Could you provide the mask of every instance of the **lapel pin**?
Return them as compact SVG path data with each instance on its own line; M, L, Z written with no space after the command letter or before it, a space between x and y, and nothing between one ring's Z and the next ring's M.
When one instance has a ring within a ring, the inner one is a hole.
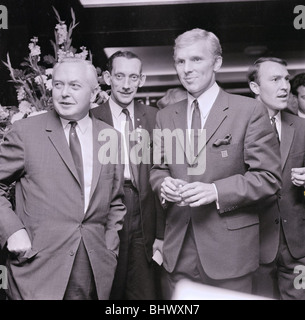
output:
M228 157L228 153L227 150L223 150L222 152L221 150L221 154L223 158Z

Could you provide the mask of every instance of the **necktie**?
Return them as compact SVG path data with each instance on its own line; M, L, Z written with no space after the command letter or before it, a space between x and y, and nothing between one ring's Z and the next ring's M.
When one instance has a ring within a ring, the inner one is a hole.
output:
M130 137L130 133L134 131L132 120L130 116L129 110L127 108L123 108L122 112L126 115L126 119L125 134L126 144L129 157L129 164L130 170L131 180L134 186L136 187L136 180L135 178L137 173L137 169L135 164L131 160L130 155L131 157L131 152L133 152L133 146L135 145L135 141L131 141Z
M68 122L71 126L69 134L69 143L70 149L75 165L81 185L82 188L82 192L84 189L84 183L83 164L82 157L81 146L76 130L76 128L77 122L73 121Z
M201 128L201 115L198 102L196 98L192 103L193 112L192 117L191 129L193 130L194 139L193 143L194 149L194 156L197 156L198 154L198 145L199 131Z
M271 122L271 124L275 132L278 142L280 142L279 136L276 125L276 119L274 116L270 118Z

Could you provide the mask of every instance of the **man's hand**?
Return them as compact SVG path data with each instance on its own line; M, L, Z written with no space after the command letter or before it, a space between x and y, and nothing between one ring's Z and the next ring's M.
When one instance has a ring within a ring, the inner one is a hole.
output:
M183 186L180 190L181 197L182 197L185 203L191 207L197 207L203 205L209 204L217 200L217 196L216 191L213 185L211 184L204 183L200 182L196 182L192 183L189 183Z
M291 173L291 177L292 183L296 186L304 186L305 182L305 168L303 167L299 168L292 168Z
M31 242L27 232L25 229L20 229L14 233L8 238L7 243L7 247L8 251L18 256L18 255L23 256L27 251L31 249Z
M162 198L170 202L180 202L182 199L180 195L180 189L184 184L185 186L186 182L180 179L175 179L170 177L166 177L162 183L161 186L161 194Z

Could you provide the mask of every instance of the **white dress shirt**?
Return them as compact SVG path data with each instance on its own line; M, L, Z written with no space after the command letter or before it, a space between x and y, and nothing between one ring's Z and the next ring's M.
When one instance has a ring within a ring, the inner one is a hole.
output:
M220 89L216 82L211 87L197 98L198 103L201 115L201 121L202 125L201 128L203 128L205 124L206 120L215 101L219 93ZM188 123L187 124L188 129L191 129L191 126L193 110L192 104L195 99L197 99L188 93L187 119Z
M126 144L125 135L126 115L122 112L123 108L113 101L113 100L110 95L109 101L109 104L112 115L113 124L114 128L120 132L122 133L124 144L124 179L130 180L131 178L129 162L129 158ZM132 119L133 126L135 129L134 108L134 103L133 101L127 106L128 112L129 110L131 121Z
M217 83L215 82L211 87L197 98L198 103L201 115L201 128L203 128L205 124L206 120L219 93L220 89ZM191 126L193 110L192 104L195 99L193 96L188 93L187 119L188 123L187 124L188 129L190 129L191 129ZM216 196L217 198L216 203L217 209L219 209L218 196L218 192L215 184L213 182L212 184L216 192ZM189 134L190 134L190 130L189 130Z
M280 142L281 140L281 112L279 112L274 116L275 120L275 123L279 138Z
M93 138L92 123L92 119L87 115L82 119L77 122L76 131L81 145L83 165L84 179L84 211L85 213L89 205L91 186L92 182L93 170ZM60 118L63 126L64 132L69 145L69 134L71 126L68 120Z

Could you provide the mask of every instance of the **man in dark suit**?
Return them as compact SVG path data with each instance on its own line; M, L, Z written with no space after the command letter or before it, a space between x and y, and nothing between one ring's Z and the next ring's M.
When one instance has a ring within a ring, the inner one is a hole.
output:
M156 299L156 281L152 259L153 254L157 249L162 253L163 223L163 210L153 192L149 183L149 172L152 161L152 132L155 125L155 119L158 109L134 101L135 94L145 81L145 76L142 72L142 63L138 56L128 51L118 51L109 58L107 70L104 74L105 83L111 86L111 96L107 102L92 110L95 116L122 132L123 136L127 137L126 150L125 181L124 185L125 197L124 203L128 209L123 228L120 233L120 249L117 269L111 295L111 299L125 299L129 300ZM136 159L129 161L132 151L137 145L142 146L142 150L134 155ZM126 132L126 124L129 125L128 119L130 119L132 128Z
M259 266L259 221L256 206L266 198L276 193L280 188L280 170L279 147L270 125L266 111L259 101L250 98L229 94L221 90L215 81L215 75L222 65L222 50L218 39L213 33L200 29L193 29L182 34L175 40L174 57L175 65L180 81L188 92L187 99L165 108L157 113L156 127L154 163L150 179L153 189L167 208L163 253L164 265L166 272L164 284L165 296L170 299L177 282L184 278L200 283L250 293L252 288L252 274ZM173 133L177 141L172 145L163 137L163 129ZM198 143L193 142L198 136Z
M305 73L301 73L294 76L294 77L291 81L291 91L293 95L296 99L297 113L298 117L305 118Z
M290 76L287 69L287 64L284 60L273 57L264 57L255 61L254 65L250 67L248 75L249 86L259 101L263 102L266 107L280 144L282 176L282 187L281 194L276 201L267 201L260 211L261 230L261 266L255 278L255 293L277 298L277 288L281 299L305 299L305 291L295 283L298 271L295 267L300 266L305 268L305 210L304 201L305 165L305 121L293 114L286 112L290 90Z
M2 186L16 181L16 211L13 211L2 189L0 200L0 245L7 250L8 286L7 294L9 299L49 300L58 299L76 300L99 299L108 299L116 267L119 244L118 232L122 227L126 208L122 202L123 192L123 166L119 164L106 163L99 152L104 143L100 138L104 130L114 130L109 126L89 115L90 103L98 86L96 70L89 61L73 58L66 58L55 66L53 72L53 98L54 110L46 113L15 122L0 148L0 182ZM115 149L120 153L120 146Z

